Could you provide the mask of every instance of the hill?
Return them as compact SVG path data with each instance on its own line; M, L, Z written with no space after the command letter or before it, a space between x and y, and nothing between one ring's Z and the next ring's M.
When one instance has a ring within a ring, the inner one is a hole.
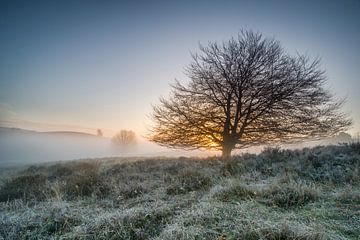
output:
M215 158L164 158L130 159L126 162L122 159L114 158L74 161L59 164L35 165L3 176L0 188L0 238L7 239L186 239L266 239L270 240L285 239L359 239L360 233L360 143L344 145L309 148L298 150L265 149L260 155L247 154L233 157L230 161L223 162Z
M93 137L97 137L96 135L88 133L83 132L69 131L36 131L19 128L14 128L0 127L0 134L32 134L47 135L51 135L74 136Z
M111 146L110 139L105 138L82 132L61 131L53 132L40 132L16 128L6 128L0 127L0 151L1 155L0 162L0 168L30 164L42 162L47 162L72 159L94 157L110 156L114 155Z

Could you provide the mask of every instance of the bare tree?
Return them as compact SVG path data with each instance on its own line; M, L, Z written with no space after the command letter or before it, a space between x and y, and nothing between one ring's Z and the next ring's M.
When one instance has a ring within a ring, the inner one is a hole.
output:
M136 144L136 135L133 131L129 130L122 130L119 132L114 136L113 135L112 142L115 144L124 147L130 146Z
M103 133L101 129L97 129L97 135L98 137L102 137L103 135Z
M279 42L272 39L264 38L261 34L243 30L238 36L220 44L216 43L210 43L205 47L200 45L200 53L192 56L194 61L185 69L190 81L187 85L176 82L172 87L172 93L168 99L161 98L159 106L154 106L152 117L154 123L148 138L152 141L164 146L176 148L191 149L214 149L221 150L224 160L230 156L233 149L244 148L256 145L280 142L291 142L308 138L318 138L326 136L331 136L346 129L351 124L351 120L340 111L343 101L337 99L328 91L324 87L325 80L324 72L319 67L320 59L310 60L308 56L301 55L291 56L284 51Z

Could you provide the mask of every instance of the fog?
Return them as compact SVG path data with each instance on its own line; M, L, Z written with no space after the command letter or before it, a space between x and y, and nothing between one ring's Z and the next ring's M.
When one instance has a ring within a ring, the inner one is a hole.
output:
M144 139L138 137L138 143L134 146L125 148L115 145L110 138L100 137L91 134L72 132L37 132L20 129L6 128L0 128L0 168L32 164L49 162L91 158L114 157L151 157L162 156L166 157L193 156L203 157L210 156L219 155L221 152L209 151L194 151L174 150L159 146ZM310 147L315 145L334 144L340 142L347 142L351 140L350 135L342 134L334 138L323 141L314 141L306 143L289 145L273 145L269 147L296 148ZM234 150L232 154L238 154L242 152L255 153L259 153L265 146L261 146L243 150Z
M100 137L93 135L83 133L69 132L47 132L49 133L29 131L20 129L0 128L0 167L8 167L20 165L69 160L89 158L114 157L143 157L166 156L170 157L187 156L203 156L214 155L215 152L171 150L146 141L140 138L135 146L124 148L113 144L110 138Z

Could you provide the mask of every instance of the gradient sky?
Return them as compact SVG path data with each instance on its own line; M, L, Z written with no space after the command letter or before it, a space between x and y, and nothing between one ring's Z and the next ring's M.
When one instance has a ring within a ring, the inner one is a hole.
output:
M196 52L200 43L226 40L238 33L240 29L250 29L279 40L290 53L305 53L314 57L318 56L322 58L322 66L326 71L328 79L328 87L339 97L348 97L343 110L349 113L355 123L349 132L354 134L360 131L360 46L360 1L197 1L25 1L1 0L0 8L0 125L28 128L39 130L75 130L93 132L98 128L104 129L108 136L118 129L132 129L141 135L146 133L147 115L151 114L151 104L156 104L160 95L167 96L170 90L169 85L175 78L181 81L187 81L183 69L191 61L190 52Z

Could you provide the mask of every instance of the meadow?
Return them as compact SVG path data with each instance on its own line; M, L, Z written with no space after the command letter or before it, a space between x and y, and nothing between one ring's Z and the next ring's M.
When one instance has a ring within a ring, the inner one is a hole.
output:
M353 143L331 146L321 146L296 150L286 150L278 148L267 148L259 154L245 154L234 156L229 161L221 161L219 157L197 158L118 158L84 159L75 161L41 164L24 167L2 169L0 173L0 239L180 239L209 239L220 240L237 239L254 240L258 239L281 240L360 239L360 143Z

